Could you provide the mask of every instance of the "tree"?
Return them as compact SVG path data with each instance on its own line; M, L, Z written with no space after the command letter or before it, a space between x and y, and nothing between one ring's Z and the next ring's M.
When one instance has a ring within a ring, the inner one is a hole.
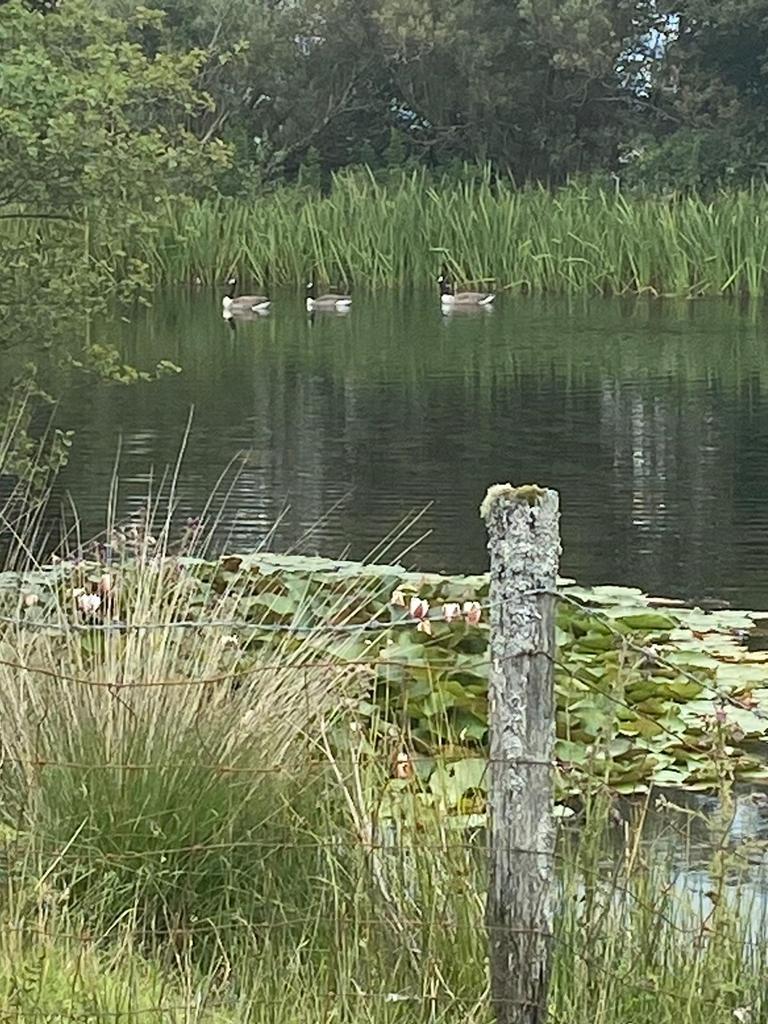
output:
M664 54L657 74L654 78L650 97L657 115L632 170L632 178L651 188L710 188L716 185L734 185L765 179L768 161L768 0L682 0L659 10L666 24Z
M655 15L646 2L578 0L466 0L441 4L428 0L382 0L377 17L386 36L386 52L401 107L413 113L413 137L419 147L440 159L458 156L468 160L487 159L519 179L558 181L572 173L613 166L635 99L619 71L623 53L637 43Z
M154 210L169 196L180 197L209 187L228 159L228 149L216 139L200 140L186 126L212 103L196 83L204 54L193 49L180 55L159 51L151 57L126 37L136 25L161 25L162 16L137 7L129 23L106 15L84 0L69 0L57 10L39 9L17 0L0 5L0 230L4 257L0 263L0 353L24 344L25 356L21 385L28 394L41 357L121 382L137 377L99 340L94 318L116 297L132 297L146 282L146 266L120 252L118 241L129 232L135 240L151 236ZM17 430L18 445L25 446L24 430ZM38 357L30 363L30 349L34 348ZM12 454L6 444L6 467ZM23 405L30 415L34 402Z

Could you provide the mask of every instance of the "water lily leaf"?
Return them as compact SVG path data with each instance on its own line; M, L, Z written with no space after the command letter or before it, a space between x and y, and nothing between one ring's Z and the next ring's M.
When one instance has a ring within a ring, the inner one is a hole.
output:
M746 736L762 736L768 734L768 718L748 709L729 706L725 710L725 724L729 726L737 726Z
M716 670L720 664L716 658L710 653L698 650L695 645L691 650L678 649L669 651L664 650L664 661L673 665L678 665L682 668L687 669L709 669Z
M695 632L701 632L724 631L736 629L751 629L755 619L750 613L728 609L705 612L698 609L681 609L676 612L676 617L682 626L686 627Z
M683 701L696 698L705 690L705 684L686 679L663 684L661 689L664 694L670 696L679 701Z
M619 731L623 734L628 735L638 735L647 738L654 737L664 733L664 728L657 722L647 717L641 717L631 721L622 722L621 726Z
M588 588L576 586L564 588L564 594L568 597L582 601L587 604L598 605L645 605L646 598L642 591L637 588L605 585Z
M437 715L445 714L448 709L453 707L455 702L451 694L432 691L425 699L421 701L419 711L425 716L430 717Z
M588 753L585 745L568 740L558 739L555 743L555 755L562 761L568 763L582 764L586 762L588 758Z
M296 610L296 604L295 600L287 595L283 595L269 592L265 592L256 595L251 599L253 603L264 607L266 611L270 612L280 617L287 617L293 615Z
M653 784L662 787L683 787L690 773L682 767L669 767L667 768L661 768L653 772Z
M673 628L677 625L677 621L669 615L659 610L646 610L623 606L605 609L604 613L607 617L617 621L633 630L649 631L668 630Z
M578 640L578 647L584 651L605 651L610 650L616 646L617 639L609 630L601 631L594 629Z
M488 783L488 764L485 759L477 758L468 758L446 765L438 765L430 779L429 788L437 796L442 798L450 806L457 806L464 794L473 790L486 790Z
M482 719L473 714L464 710L460 710L455 714L454 725L457 733L460 738L468 738L480 742L485 738L488 730L487 719L487 715Z

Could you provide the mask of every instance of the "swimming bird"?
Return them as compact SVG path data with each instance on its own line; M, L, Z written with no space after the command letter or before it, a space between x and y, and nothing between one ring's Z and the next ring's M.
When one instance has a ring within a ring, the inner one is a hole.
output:
M481 306L486 307L491 305L495 299L495 292L474 292L470 291L456 292L453 282L446 274L442 273L438 279L440 290L440 299L442 308Z
M306 308L308 312L317 311L330 311L345 312L352 306L352 299L350 295L339 294L331 292L318 296L316 294L316 287L313 279L307 283L306 300Z
M237 277L230 277L227 282L228 290L222 300L223 309L235 314L249 312L266 312L272 303L268 296L260 295L247 295L235 296Z

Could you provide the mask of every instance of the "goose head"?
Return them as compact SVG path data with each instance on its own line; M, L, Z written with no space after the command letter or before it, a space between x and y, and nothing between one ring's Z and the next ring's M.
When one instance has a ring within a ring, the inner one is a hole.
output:
M441 273L437 280L440 290L441 296L454 294L454 286L448 277L443 273Z

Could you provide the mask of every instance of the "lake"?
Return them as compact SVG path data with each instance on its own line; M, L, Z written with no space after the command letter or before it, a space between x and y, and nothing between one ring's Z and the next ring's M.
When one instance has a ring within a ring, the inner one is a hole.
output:
M51 515L73 503L85 537L103 529L113 471L119 469L118 515L136 513L178 458L191 416L176 492L178 521L200 514L213 491L217 546L246 551L269 540L274 549L397 559L420 569L456 572L484 570L487 561L478 507L490 483L509 480L557 487L562 498L563 572L584 583L621 582L667 596L719 600L753 608L768 608L768 361L763 310L713 300L684 303L642 299L547 300L501 296L493 312L443 317L434 292L356 296L351 314L308 317L297 293L277 294L271 315L232 326L222 319L219 292L165 292L126 321L94 325L94 336L118 343L127 360L147 369L164 358L182 366L182 374L130 387L79 385L65 391L56 422L76 431L72 459L60 478Z

